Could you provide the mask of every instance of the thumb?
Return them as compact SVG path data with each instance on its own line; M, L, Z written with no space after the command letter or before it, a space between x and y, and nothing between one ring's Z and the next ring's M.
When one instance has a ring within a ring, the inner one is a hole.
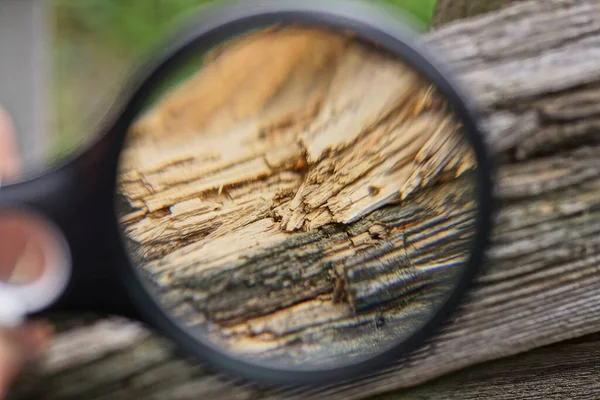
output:
M43 248L48 239L36 226L29 223L16 215L4 215L0 214L0 282L7 282L15 284L32 282L42 275L46 259Z

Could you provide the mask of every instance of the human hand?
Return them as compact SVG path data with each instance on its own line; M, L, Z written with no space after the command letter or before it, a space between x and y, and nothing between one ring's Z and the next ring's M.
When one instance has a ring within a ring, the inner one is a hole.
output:
M37 360L45 351L51 331L50 325L42 321L31 321L13 328L0 328L0 399L4 398L10 386L21 371L29 364ZM34 237L36 233L26 227L20 225L18 219L0 216L0 281L18 284L30 281L36 278L43 263L37 250ZM0 181L16 176L20 169L20 161L18 156L12 124L6 112L0 107Z

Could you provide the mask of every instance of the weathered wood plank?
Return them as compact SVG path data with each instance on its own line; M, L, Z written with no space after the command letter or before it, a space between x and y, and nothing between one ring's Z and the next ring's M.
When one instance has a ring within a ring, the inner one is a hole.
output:
M214 375L204 368L171 355L171 345L151 336L149 332L134 324L115 320L107 320L84 328L78 328L61 336L50 353L42 373L53 371L41 379L23 381L21 387L31 385L28 391L20 391L18 398L47 399L58 399L80 397L84 393L86 398L103 399L128 399L131 393L153 399L192 399L204 396L212 398L255 399L262 398L263 392L258 388L231 381L225 377ZM600 336L595 334L589 336L540 348L515 356L459 371L415 388L397 392L393 391L375 396L379 400L478 399L511 400L517 398L533 398L556 399L573 398L596 400L600 394L599 367ZM61 378L55 374L59 371L65 372L74 364L80 365L79 383L75 385L72 371ZM102 368L109 366L117 368L116 379L114 373L98 375L97 363ZM226 390L227 383L235 385L236 390ZM126 385L118 384L125 376L129 377ZM110 341L98 340L103 336L112 336ZM136 348L127 345L133 341L137 342ZM68 359L73 355L77 355L78 359Z
M504 8L516 3L524 1L525 0L488 0L484 1L462 0L438 0L435 7L432 22L431 24L434 28L457 20L472 17Z
M465 367L600 330L600 196L600 167L596 161L600 155L599 110L595 101L600 89L600 4L595 0L538 0L520 4L497 13L450 25L430 35L425 42L451 61L451 67L477 101L490 145L499 164L496 195L503 201L485 271L454 319L426 346L382 373L340 386L309 390L266 389L214 375L203 367L190 365L175 356L161 340L123 321L103 330L102 325L82 328L104 348L85 354L78 346L68 347L74 337L85 338L86 332L74 330L58 337L54 350L44 368L44 375L35 387L24 391L23 397L61 399L84 396L88 398L194 398L204 396L219 398L310 398L352 399L365 398L414 385ZM106 334L107 330L131 332L116 343ZM70 361L55 361L60 353L81 356Z
M455 399L467 400L482 399L507 400L522 399L583 399L596 400L600 394L600 381L598 377L600 366L597 361L600 354L600 339L597 334L580 339L540 348L524 354L493 362L482 366L472 367L405 392L391 393L377 397L378 400L416 400Z

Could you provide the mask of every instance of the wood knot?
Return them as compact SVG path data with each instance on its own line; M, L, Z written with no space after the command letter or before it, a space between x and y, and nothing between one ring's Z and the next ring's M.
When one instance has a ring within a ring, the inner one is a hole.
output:
M382 189L376 186L369 186L368 189L369 193L371 196L375 196L379 194L381 190Z

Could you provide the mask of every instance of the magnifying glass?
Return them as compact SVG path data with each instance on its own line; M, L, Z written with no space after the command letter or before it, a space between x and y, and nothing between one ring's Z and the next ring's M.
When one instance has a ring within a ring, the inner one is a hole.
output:
M279 0L225 4L204 9L133 81L111 121L99 133L94 143L56 168L0 189L0 215L20 217L52 233L52 272L30 285L1 284L0 295L14 306L12 315L5 306L5 321L59 309L100 311L139 319L167 336L191 355L231 373L259 381L288 384L326 383L370 373L425 343L455 307L480 266L491 227L491 167L472 109L452 78L414 38L403 22L378 6L350 1L295 1Z

